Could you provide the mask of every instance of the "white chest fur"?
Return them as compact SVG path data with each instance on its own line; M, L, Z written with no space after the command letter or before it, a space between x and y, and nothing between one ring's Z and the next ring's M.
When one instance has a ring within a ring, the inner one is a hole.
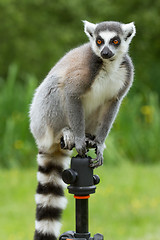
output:
M121 67L118 71L108 72L101 70L94 81L94 82L91 87L90 91L87 92L82 98L82 102L84 107L85 113L86 116L90 115L90 114L107 101L113 99L111 98L116 97L119 91L123 86L126 78L126 69L122 68Z

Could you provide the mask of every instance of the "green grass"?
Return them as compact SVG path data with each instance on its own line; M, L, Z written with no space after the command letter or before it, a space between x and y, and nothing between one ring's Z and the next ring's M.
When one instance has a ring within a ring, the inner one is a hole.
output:
M115 167L101 167L94 172L101 177L101 182L97 187L96 194L92 195L89 201L90 209L90 225L89 230L91 231L92 235L98 232L103 233L106 240L159 240L160 232L159 224L160 222L160 193L159 189L160 177L160 166L158 165L145 166L129 164L125 164ZM33 238L35 208L34 197L36 185L36 169L24 170L18 170L0 170L0 238L8 240L29 240ZM74 230L74 197L66 193L69 203L63 215L63 223L62 232L69 230Z

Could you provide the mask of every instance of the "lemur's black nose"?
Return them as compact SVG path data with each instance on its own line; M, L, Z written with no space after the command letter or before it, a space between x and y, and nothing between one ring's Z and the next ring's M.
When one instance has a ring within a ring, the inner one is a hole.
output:
M113 53L108 47L104 47L102 51L101 50L101 54L102 58L107 59L111 58L114 54Z

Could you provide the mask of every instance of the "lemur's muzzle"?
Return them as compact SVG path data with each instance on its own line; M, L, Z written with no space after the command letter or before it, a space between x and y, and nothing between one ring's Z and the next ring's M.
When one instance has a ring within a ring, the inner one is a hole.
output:
M101 54L102 58L107 59L108 59L114 56L113 52L107 47L104 47L102 51L101 50Z

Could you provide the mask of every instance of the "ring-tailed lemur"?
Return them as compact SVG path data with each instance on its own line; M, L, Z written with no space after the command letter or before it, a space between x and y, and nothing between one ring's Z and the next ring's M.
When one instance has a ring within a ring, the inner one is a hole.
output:
M124 24L117 22L103 22L95 24L84 21L84 30L90 41L86 44L72 50L63 57L52 69L44 80L36 90L30 110L30 125L31 131L35 139L39 150L38 157L38 163L39 167L37 177L39 181L35 198L37 206L36 214L35 235L34 240L50 240L56 239L59 234L60 226L60 218L62 210L65 208L66 202L64 195L64 189L65 185L62 181L61 174L66 165L70 150L74 145L79 155L84 156L86 152L86 140L92 145L97 146L97 158L91 163L91 167L96 167L102 164L103 160L104 141L109 132L118 112L122 100L132 85L133 77L133 67L132 62L128 54L129 45L136 32L134 23ZM63 136L66 151L60 148L60 140ZM86 138L90 135L91 139Z

